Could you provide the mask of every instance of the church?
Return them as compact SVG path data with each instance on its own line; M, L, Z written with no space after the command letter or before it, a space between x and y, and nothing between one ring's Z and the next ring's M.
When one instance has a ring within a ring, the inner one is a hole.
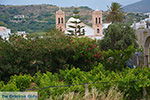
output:
M102 39L104 37L103 33L103 29L108 27L108 25L107 24L103 24L102 19L102 11L96 10L94 12L93 10L91 17L92 15L92 26L89 26L84 23L81 20L81 23L79 23L79 26L83 28L80 30L84 32L84 35L82 36L87 37L94 39ZM69 19L66 23L65 16L65 12L60 9L57 11L56 12L56 29L57 29L63 32L67 35L67 34L71 34L71 31L76 31L71 27L69 26L75 26L75 23L71 23L74 22L80 22L80 19L77 19L73 17L69 18ZM79 36L78 33L77 35Z

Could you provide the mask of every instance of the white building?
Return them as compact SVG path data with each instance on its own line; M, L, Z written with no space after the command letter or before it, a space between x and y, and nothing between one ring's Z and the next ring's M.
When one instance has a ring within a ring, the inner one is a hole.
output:
M3 39L8 39L10 34L11 34L11 30L6 28L7 27L0 26L0 37Z
M102 11L97 10L93 11L91 17L92 15L92 26L90 26L80 21L82 20L78 19L77 19L73 17L69 18L69 19L66 23L65 18L65 12L63 12L60 8L56 13L56 29L57 29L65 33L66 34L70 34L75 33L78 37L80 33L84 33L85 34L81 36L84 37L82 36L87 37L95 39L102 39L104 37L103 33L103 29L107 28L111 23L109 23L103 24L102 19ZM79 28L81 29L79 33L74 31L79 31L79 30L77 27L76 29L78 29L78 30L75 30L75 28L72 28L75 27L76 27L79 26L83 28ZM72 27L70 27L70 26L74 26ZM74 23L75 22L77 23Z
M138 29L144 29L149 28L150 30L150 15L149 18L147 18L143 20L141 20L141 21L136 23L136 22L133 23L131 27L132 27L137 30Z
M16 35L22 36L23 38L27 38L26 37L28 33L25 32L27 31L17 31Z
M136 23L134 22L132 26L130 26L137 30L138 29L145 29L146 27L146 22L144 20L140 20L142 21Z
M96 36L94 32L94 30L91 26L87 25L86 24L82 22L81 21L80 19L76 19L72 17L66 22L66 26L65 33L68 34L72 34L67 30L75 31L74 28L69 27L71 26L75 26L75 24L71 22L80 22L81 22L79 25L80 26L82 27L83 26L82 30L81 28L81 33L83 30L85 34L83 35L86 37L93 38L94 40L94 38L98 39L102 39L103 37L103 33L102 35L98 35ZM108 26L112 23L104 23L103 25L102 23L102 28L103 30L107 28L108 28Z
M26 17L23 15L15 15L14 18L16 19L20 19L18 18L22 19Z
M102 26L103 30L108 28L110 24L113 24L111 23L103 23L103 28Z

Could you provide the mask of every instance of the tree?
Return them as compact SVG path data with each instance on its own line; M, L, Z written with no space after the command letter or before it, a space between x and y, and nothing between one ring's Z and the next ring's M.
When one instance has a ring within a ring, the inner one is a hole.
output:
M82 28L84 28L84 26L80 24L83 22L79 20L80 16L79 17L79 12L76 7L75 10L73 12L73 18L76 20L70 22L74 25L69 25L70 28L74 30L68 30L69 33L71 33L71 35L75 35L78 36L76 35L80 36L85 34L85 30L83 29L82 31Z
M100 57L101 57L101 53L97 44L96 41L88 38L82 38L66 36L61 32L54 29L40 36L41 35L30 35L25 38L21 36L15 35L11 35L9 39L9 41L1 39L0 40L0 80L4 80L7 81L11 75L18 74L22 74L29 73L32 75L38 71L43 72L49 71L53 72L57 72L61 69L72 68L72 67L79 68L84 71L88 71L93 68L91 67L98 64L96 63L98 62Z
M121 71L126 67L126 63L133 55L136 50L133 46L130 46L125 49L123 50L110 50L112 49L105 51L102 52L102 57L100 58L101 64L103 64L105 67L105 69L113 71Z
M129 47L130 45L137 46L135 33L134 29L132 29L129 25L120 23L113 23L115 24L111 24L105 32L106 33L103 40L100 41L100 46L102 50L106 50L110 49L115 50L123 50Z
M115 2L114 1L111 5L111 8L110 6L108 10L109 12L109 13L107 17L107 20L113 23L116 22L122 22L124 18L124 11L123 13L122 8L120 4Z

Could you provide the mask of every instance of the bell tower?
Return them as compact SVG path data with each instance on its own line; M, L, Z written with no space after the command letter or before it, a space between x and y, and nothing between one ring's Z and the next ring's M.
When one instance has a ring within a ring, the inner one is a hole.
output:
M64 12L60 9L57 11L56 12L55 16L56 14L56 29L61 30L59 31L65 32L65 23L66 25L65 20L65 12Z
M103 35L102 26L102 11L96 10L94 12L93 10L92 17L92 26L94 30L95 35L102 36Z

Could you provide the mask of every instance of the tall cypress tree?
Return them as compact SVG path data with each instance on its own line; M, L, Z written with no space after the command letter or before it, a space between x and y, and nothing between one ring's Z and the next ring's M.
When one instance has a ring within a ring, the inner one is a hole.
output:
M85 30L83 28L85 27L81 25L82 21L79 20L80 16L79 15L79 11L76 7L73 12L73 16L72 17L76 20L69 22L73 24L74 25L70 25L68 26L74 30L68 30L69 33L72 33L68 35L72 35L81 36L85 34Z

